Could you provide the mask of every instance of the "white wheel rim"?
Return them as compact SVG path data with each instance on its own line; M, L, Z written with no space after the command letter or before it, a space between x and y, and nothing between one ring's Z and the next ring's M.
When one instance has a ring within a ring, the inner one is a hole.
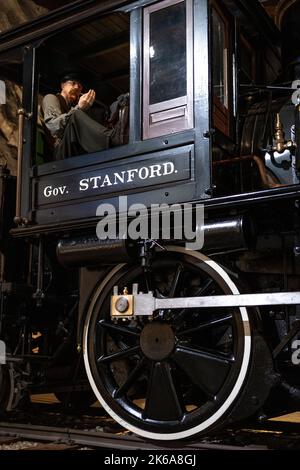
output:
M122 426L128 430L136 434L149 439L164 440L175 440L187 438L197 434L212 426L215 423L225 414L237 397L244 383L247 373L250 360L251 348L251 336L248 313L245 307L239 307L244 333L244 352L239 374L232 390L227 398L219 409L207 419L197 426L180 432L170 433L156 433L144 430L137 427L126 421L112 410L100 393L96 385L91 369L88 356L88 337L89 325L95 304L98 299L101 292L110 280L125 264L120 264L114 268L102 282L99 286L94 295L93 300L90 305L84 327L83 342L83 353L85 366L88 379L95 394L100 403L112 418ZM170 246L167 251L181 253L193 256L203 262L220 275L233 294L239 294L239 291L224 269L215 262L201 253L188 251L184 248L175 246Z

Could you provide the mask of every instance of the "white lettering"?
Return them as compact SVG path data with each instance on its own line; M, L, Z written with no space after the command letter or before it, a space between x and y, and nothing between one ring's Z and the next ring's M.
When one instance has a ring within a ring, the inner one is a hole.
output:
M66 191L66 186L62 186L64 187L60 187L58 188L61 194L63 195Z
M44 196L46 197L50 197L52 194L52 186L47 186L46 188L45 186L44 192Z
M101 177L102 176L95 176L97 177L92 177L89 179L92 183L94 180L94 184L93 189L97 189L99 187L98 184L98 179L100 183Z
M150 178L152 178L158 176L162 176L161 171L162 168L161 165L151 165L150 168Z
M108 175L105 175L105 176L101 185L101 187L107 186L111 186L112 184L110 180Z
M171 174L175 172L175 167L173 163L171 162L166 162L162 164L163 168L164 166L163 175L167 175Z
M67 194L66 188L68 187L64 186L56 187L52 188L52 186L46 186L43 193L45 197L49 197L53 196L55 197L59 195L64 195L66 192Z
M119 181L119 182L124 184L125 171L122 171L122 176L118 173L114 173L114 185L118 184L117 178Z
M82 191L86 191L89 187L89 179L87 178L80 180L79 185L80 185L79 190Z
M129 169L127 172L127 182L132 182L134 177L134 173L138 173L138 169Z
M141 169L140 167L138 174L139 178L143 180L148 178L149 176L149 169L146 167L142 167Z
M177 172L173 163L171 162L166 162L162 164L158 164L147 166L143 166L140 168L134 168L117 172L110 174L106 174L102 177L101 175L95 176L88 178L84 178L79 181L79 191L85 191L89 189L96 189L104 187L108 187L114 185L130 183L134 181L137 177L141 180L145 180L149 178L155 178L170 175L175 172ZM51 188L51 187L44 188L47 195ZM56 189L54 193L57 193ZM101 180L102 184L100 185Z

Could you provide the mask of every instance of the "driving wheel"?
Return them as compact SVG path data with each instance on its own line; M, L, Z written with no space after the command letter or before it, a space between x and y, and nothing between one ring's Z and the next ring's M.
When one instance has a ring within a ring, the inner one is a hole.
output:
M115 420L129 430L143 437L158 440L170 440L188 438L215 428L226 421L228 413L241 394L250 365L251 337L247 308L216 308L166 309L155 312L152 318L137 316L133 319L119 319L114 323L110 316L110 301L114 285L118 286L120 292L126 287L130 290L133 283L138 283L140 291L144 293L152 291L156 297L167 298L233 294L239 293L237 288L223 268L203 255L180 247L168 247L167 251L160 251L154 259L150 273L144 273L140 266L117 265L95 290L87 315L84 331L84 360L88 377L95 394L102 405Z

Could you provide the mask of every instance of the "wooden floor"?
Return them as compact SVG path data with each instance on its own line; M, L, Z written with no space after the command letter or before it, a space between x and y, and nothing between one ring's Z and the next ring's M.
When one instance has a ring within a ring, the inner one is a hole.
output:
M48 404L60 403L59 401L54 394L50 393L51 394L37 394L31 395L31 402L34 403L44 403Z
M31 401L34 403L48 403L50 404L59 403L59 401L55 396L54 394L34 394L36 395L31 395ZM277 417L270 419L272 421L290 422L293 423L300 423L300 411L289 414ZM99 407L100 405L98 401L97 401L91 406L94 407Z
M50 394L37 394L31 395L31 401L32 403L51 404L60 403L60 402L53 393L48 393ZM100 406L99 402L95 400L95 403L91 406L94 407L100 407Z
M300 410L299 412L295 412L290 414L285 415L270 419L270 421L276 421L287 422L296 423L300 423Z

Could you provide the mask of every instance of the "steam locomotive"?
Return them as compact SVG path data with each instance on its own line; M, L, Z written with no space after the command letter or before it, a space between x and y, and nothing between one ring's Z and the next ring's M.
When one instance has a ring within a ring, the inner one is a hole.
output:
M250 417L257 419L299 409L300 251L299 119L300 85L296 75L287 81L282 80L281 34L257 0L93 0L75 2L0 35L0 79L8 98L14 86L18 113L18 166L16 176L3 164L0 179L1 222L0 407L5 413L21 405L31 393L53 392L63 404L78 407L97 400L120 425L147 439L168 440L191 438ZM116 109L125 137L118 147L55 161L37 112L43 95L58 92L58 78L67 65L82 71L97 92L93 117L103 123L116 96L129 94L129 103ZM185 236L188 222L195 237L202 240L201 246L190 247L191 238ZM114 220L113 236L99 237L99 230ZM153 230L144 236L143 226L151 222ZM154 224L150 209L154 208L159 212ZM133 222L137 236L128 229ZM166 214L169 218L164 228L162 222Z

